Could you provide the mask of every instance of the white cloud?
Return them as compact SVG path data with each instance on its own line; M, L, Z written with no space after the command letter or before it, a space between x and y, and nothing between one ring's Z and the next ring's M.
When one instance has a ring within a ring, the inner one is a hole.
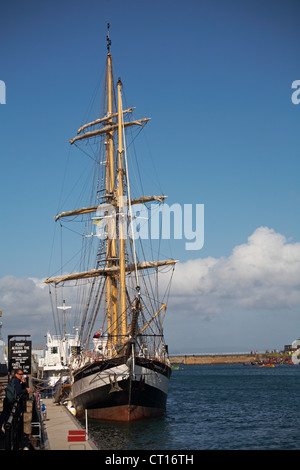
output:
M300 243L289 243L284 236L266 227L259 227L248 239L247 243L235 247L229 257L197 259L178 264L175 271L172 288L170 304L179 309L205 317L218 313L229 308L247 309L275 309L290 308L300 303Z
M282 235L266 227L260 227L248 238L248 242L235 247L230 256L218 258L209 257L202 259L189 260L176 266L168 306L167 320L168 324L167 332L169 344L173 349L178 343L183 351L191 347L196 351L208 344L212 347L221 342L229 348L247 335L249 339L249 348L258 349L256 342L260 334L264 336L264 341L271 340L268 335L274 336L278 344L278 335L282 336L282 345L293 339L295 327L298 323L296 311L300 306L300 243L292 243ZM34 345L41 344L48 329L53 332L54 325L48 289L41 278L18 278L14 276L4 276L0 281L0 309L4 311L2 319L4 334L30 334ZM275 319L270 328L270 316ZM206 319L212 319L212 322L202 322ZM292 314L288 318L288 310Z
M47 324L47 320L52 318L48 289L46 285L43 286L43 280L32 278L18 278L11 275L7 275L0 279L0 304L3 315L2 319L4 336L12 334L20 335L25 334L29 334L40 343L46 333L45 329Z

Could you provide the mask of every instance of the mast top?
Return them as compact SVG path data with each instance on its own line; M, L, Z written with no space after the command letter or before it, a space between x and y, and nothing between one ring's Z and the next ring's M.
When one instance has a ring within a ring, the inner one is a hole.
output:
M110 51L111 41L109 35L109 31L110 25L111 24L107 23L107 38L106 36L107 42L107 49L109 53Z

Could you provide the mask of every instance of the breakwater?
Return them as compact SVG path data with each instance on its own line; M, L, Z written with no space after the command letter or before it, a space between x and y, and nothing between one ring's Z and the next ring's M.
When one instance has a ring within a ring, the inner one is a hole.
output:
M232 364L241 363L262 362L266 361L270 358L269 354L260 353L258 354L242 354L224 354L216 355L218 354L208 355L176 355L170 356L170 361L172 365L179 364L191 365L204 364Z

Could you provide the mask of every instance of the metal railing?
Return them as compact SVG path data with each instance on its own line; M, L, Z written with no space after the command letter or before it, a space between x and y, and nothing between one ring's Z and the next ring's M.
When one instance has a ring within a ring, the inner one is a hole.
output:
M19 450L23 439L24 431L24 412L25 408L26 400L23 396L19 396L14 403L8 419L4 427L5 429L5 450Z

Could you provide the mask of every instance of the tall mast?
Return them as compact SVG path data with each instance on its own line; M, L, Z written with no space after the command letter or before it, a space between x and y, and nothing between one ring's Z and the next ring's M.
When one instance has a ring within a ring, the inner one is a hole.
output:
M118 91L118 171L118 192L117 192L119 216L119 255L120 277L120 302L121 330L122 340L124 340L127 330L126 303L125 267L125 242L124 225L125 221L124 206L124 189L123 185L125 172L123 166L123 155L124 151L123 146L123 132L122 119L123 115L122 108L122 99L121 90L122 84L120 78L117 83Z
M58 306L57 309L59 309L63 311L63 336L65 339L66 335L66 321L65 314L66 310L73 308L70 306L66 306L65 304L65 300L63 300L63 306Z
M107 276L107 321L108 335L109 349L113 349L111 347L115 342L114 330L117 322L117 293L116 276ZM112 203L114 195L114 141L113 143L114 130L109 130L106 135L106 199L108 204ZM112 124L113 104L113 84L112 61L110 50L111 42L109 38L109 25L108 23L107 46L108 51L107 58L107 65L106 69L107 79L107 106L108 124ZM107 242L106 259L107 257L107 267L115 266L116 256L116 243L115 236L109 236Z

